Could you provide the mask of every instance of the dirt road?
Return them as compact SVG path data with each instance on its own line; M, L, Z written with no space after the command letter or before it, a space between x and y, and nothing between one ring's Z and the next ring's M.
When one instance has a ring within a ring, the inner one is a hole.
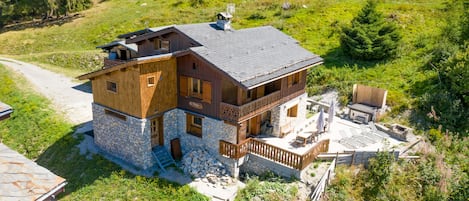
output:
M93 120L92 117L91 105L92 101L91 86L75 82L74 82L72 78L43 69L35 65L11 59L0 57L0 63L24 76L33 86L33 88L51 100L58 112L62 112L73 124L79 124Z

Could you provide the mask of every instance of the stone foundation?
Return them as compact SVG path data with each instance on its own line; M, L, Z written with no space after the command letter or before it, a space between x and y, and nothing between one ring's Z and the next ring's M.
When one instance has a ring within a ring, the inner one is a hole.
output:
M232 143L236 143L237 127L232 125L227 124L223 121L201 115L203 117L202 124L202 137L199 137L186 133L186 111L179 109L174 109L164 114L164 143L169 152L171 147L170 143L172 139L180 138L182 155L184 155L196 149L201 149L205 150L225 165L231 176L237 177L239 170L239 163L235 160L226 158L220 155L219 154L219 141L222 140Z
M155 162L151 155L150 122L145 119L140 119L121 113L95 103L92 104L93 115L94 141L97 146L104 151L114 156L132 164L139 168L146 169L152 166ZM105 113L105 109L121 115L126 118L125 120Z

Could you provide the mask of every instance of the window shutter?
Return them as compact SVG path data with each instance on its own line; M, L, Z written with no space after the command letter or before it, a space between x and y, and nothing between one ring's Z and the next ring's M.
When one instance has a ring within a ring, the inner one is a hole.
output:
M289 75L287 78L288 87L292 86L293 82L293 75Z
M188 114L186 114L186 132L189 133L191 132L191 126L192 120L192 116Z
M188 77L184 76L180 76L179 79L180 79L179 88L180 96L188 96Z
M304 82L303 77L303 71L298 72L299 76L298 74L299 79L299 83L303 83Z
M211 103L212 93L211 87L211 83L207 81L203 81L202 84L203 89L202 87L203 94L202 92L203 101L209 103Z

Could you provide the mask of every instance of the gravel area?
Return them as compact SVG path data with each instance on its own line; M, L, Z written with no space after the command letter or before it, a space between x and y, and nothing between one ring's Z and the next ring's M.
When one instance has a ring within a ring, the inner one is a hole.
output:
M43 69L35 65L7 58L0 57L0 63L13 70L23 76L32 84L32 88L45 96L52 101L54 107L68 118L68 120L75 124L81 124L92 120L92 115L91 104L93 100L90 85L76 82L72 78Z

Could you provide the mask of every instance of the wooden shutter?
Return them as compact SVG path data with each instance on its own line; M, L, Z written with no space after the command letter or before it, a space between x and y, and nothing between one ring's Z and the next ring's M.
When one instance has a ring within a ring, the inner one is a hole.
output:
M207 81L203 81L202 84L203 90L201 91L203 91L202 95L203 99L204 102L211 103L212 93L211 87L211 83Z
M303 71L298 72L299 76L298 74L299 79L299 83L303 83L304 82L303 77Z
M184 97L188 96L188 77L184 76L180 76L179 79L180 79L179 88L180 96L186 96Z
M289 75L287 78L287 83L288 87L292 86L293 82L293 75Z

